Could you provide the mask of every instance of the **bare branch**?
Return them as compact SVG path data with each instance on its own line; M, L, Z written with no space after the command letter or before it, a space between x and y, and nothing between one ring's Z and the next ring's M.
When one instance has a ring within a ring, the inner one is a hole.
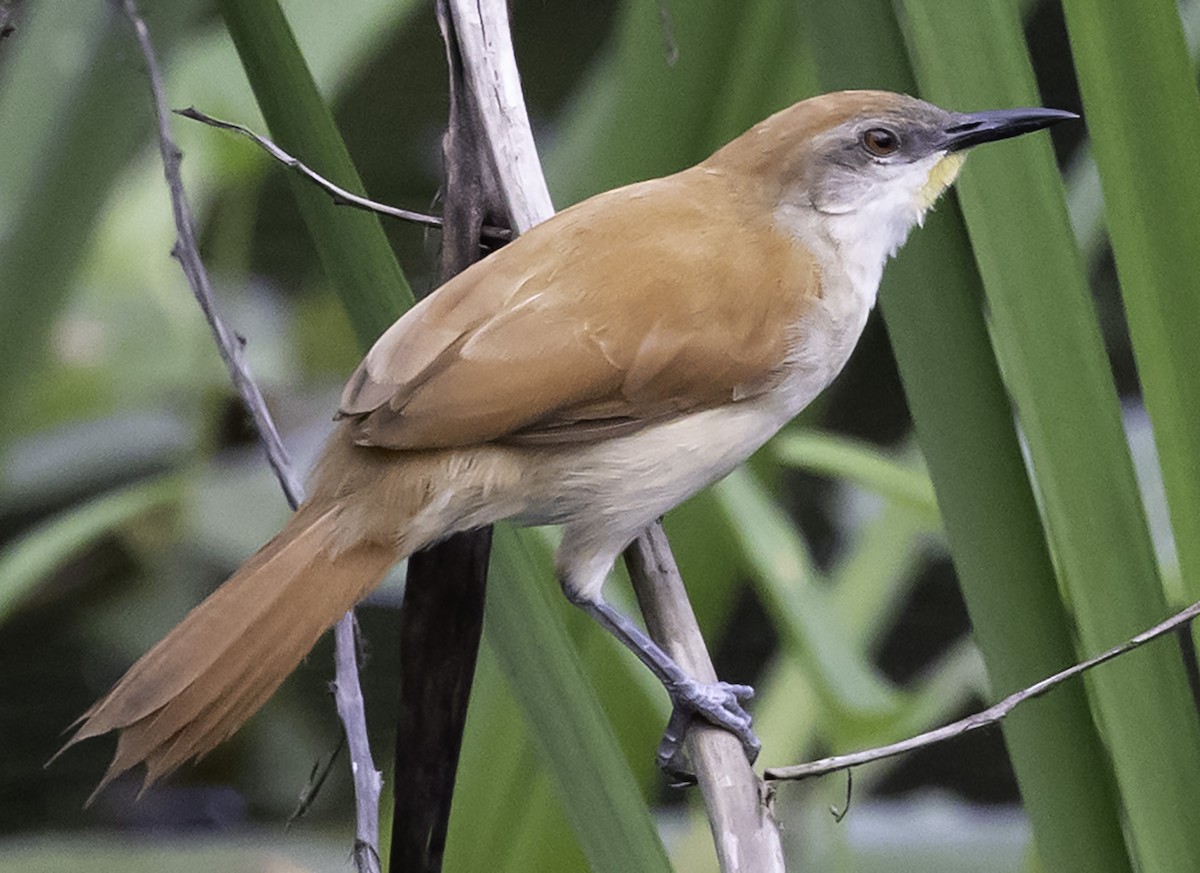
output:
M872 762L943 742L974 730L999 723L1019 704L1042 695L1069 679L1187 625L1200 614L1200 602L1197 602L1128 640L1101 653L1007 696L989 708L950 724L892 744L858 752L830 757L799 765L767 769L765 775L768 780L800 780Z
M687 751L705 801L705 806L722 873L784 873L784 862L778 825L766 800L768 792L751 767L740 740L730 732L695 718L686 733ZM718 680L661 523L657 522L641 534L624 555L649 632L690 677L709 684Z
M199 254L194 219L180 176L181 152L171 137L161 71L147 28L133 0L124 0L123 9L132 24L147 67L156 117L159 146L178 237L171 253L178 261L209 324L231 379L251 417L270 464L293 510L304 500L303 488L294 471L264 399L243 357L243 342L224 324L217 311L208 276ZM360 873L378 873L378 801L382 779L374 765L367 742L365 715L358 679L353 614L349 611L337 625L335 698L351 752L351 763L356 795L356 836L355 855Z
M237 133L253 141L271 157L285 166L296 171L330 194L335 203L430 227L440 228L444 221L439 217L395 207L357 195L322 176L270 140L254 132L245 126L215 118L193 107L173 111L177 114L213 127ZM481 233L487 238L505 242L513 237L509 229L484 226Z
M500 185L515 231L522 233L555 213L540 164L521 89L505 4L496 0L451 0L450 4L465 66L488 137Z
M449 0L466 67L488 135L501 186L515 228L520 232L552 216L554 209L542 174L521 91L504 0ZM764 786L750 767L738 738L721 729L698 724L688 732L688 748L703 793L723 872L783 873L780 833L766 805ZM686 671L699 681L715 681L715 674L662 527L656 524L643 533L625 554L651 634Z

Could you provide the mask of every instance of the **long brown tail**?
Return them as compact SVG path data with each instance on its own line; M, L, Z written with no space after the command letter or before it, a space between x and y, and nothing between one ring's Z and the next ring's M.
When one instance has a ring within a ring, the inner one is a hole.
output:
M147 786L190 759L200 757L232 734L264 703L339 616L375 586L399 556L396 546L383 542L361 542L345 547L334 546L337 507L304 505L285 528L135 664L115 686L80 718L81 725L64 749L84 739L117 730L119 734L115 756L92 798L117 776L144 761Z

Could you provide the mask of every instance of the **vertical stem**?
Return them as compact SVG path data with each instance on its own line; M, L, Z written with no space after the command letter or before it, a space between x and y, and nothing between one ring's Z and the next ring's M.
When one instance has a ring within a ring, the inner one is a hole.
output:
M768 804L768 790L752 769L739 739L729 731L697 721L688 729L686 744L704 799L722 873L747 870L756 873L784 873L784 864L779 827ZM677 566L661 523L657 522L641 534L625 553L625 561L650 634L691 677L708 684L718 678L702 637Z
M515 231L522 232L554 212L541 170L521 92L505 4L502 0L449 0L460 48L490 143L499 181ZM739 740L721 729L699 726L689 732L688 746L708 811L722 871L781 872L784 868L779 830L765 805L765 788L747 762ZM661 525L648 529L626 552L636 591L653 637L696 679L712 682L717 679Z

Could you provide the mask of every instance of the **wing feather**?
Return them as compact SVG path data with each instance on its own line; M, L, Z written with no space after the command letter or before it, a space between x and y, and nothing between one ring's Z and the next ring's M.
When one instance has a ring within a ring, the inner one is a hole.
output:
M606 193L559 214L445 284L400 319L382 336L352 376L344 392L339 415L356 418L352 432L358 443L400 449L428 449L500 440L544 444L602 439L692 410L753 397L774 385L794 343L802 316L819 292L819 276L813 257L766 224L771 218L739 207L725 177L701 167L673 176ZM712 212L714 203L735 205L723 215Z

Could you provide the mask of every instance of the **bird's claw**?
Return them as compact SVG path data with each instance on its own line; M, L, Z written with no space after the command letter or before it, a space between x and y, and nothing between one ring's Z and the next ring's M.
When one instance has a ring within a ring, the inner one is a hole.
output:
M695 717L700 716L712 724L730 731L740 740L750 762L755 762L762 745L752 729L752 718L742 705L755 695L751 686L719 682L704 684L690 678L667 686L673 705L672 714L660 743L657 755L658 766L683 784L694 784L695 780L687 764L683 743L688 728Z

